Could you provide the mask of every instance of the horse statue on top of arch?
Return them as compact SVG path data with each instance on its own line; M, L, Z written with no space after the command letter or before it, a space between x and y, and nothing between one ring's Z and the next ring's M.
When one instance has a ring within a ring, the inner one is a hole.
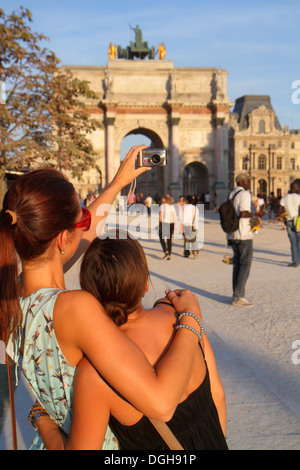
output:
M132 60L136 57L140 59L144 59L147 57L152 60L155 58L155 46L149 47L148 42L143 40L142 36L142 32L138 25L134 28L129 24L130 29L132 29L135 33L135 42L130 41L130 45L126 48L122 48L122 46L118 45L117 50L119 59L123 58L128 60Z

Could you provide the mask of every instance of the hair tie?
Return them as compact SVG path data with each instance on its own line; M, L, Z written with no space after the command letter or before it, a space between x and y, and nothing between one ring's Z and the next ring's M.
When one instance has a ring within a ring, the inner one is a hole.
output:
M9 213L12 219L11 225L12 225L16 224L17 220L17 216L15 212L8 210L6 210L5 213Z

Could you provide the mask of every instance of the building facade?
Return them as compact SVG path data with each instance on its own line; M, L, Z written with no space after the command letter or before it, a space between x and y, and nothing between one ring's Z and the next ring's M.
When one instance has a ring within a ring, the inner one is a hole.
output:
M137 179L137 190L160 196L167 192L171 193L176 201L180 194L217 192L220 201L225 198L228 190L228 128L230 109L232 105L227 96L227 71L222 69L193 67L192 68L174 67L173 62L161 60L127 60L116 59L108 61L107 66L97 67L69 66L64 68L71 70L74 76L88 81L90 86L97 94L97 100L86 103L92 116L99 119L103 124L103 129L99 129L90 137L98 157L96 162L99 170L86 175L101 190L113 177L120 163L120 150L122 141L127 135L142 134L149 138L154 148L166 148L168 152L168 167L154 169ZM79 190L87 188L82 181Z
M261 194L267 199L272 192L277 196L281 196L287 193L293 180L299 177L300 159L300 130L290 130L286 124L283 129L271 104L270 95L246 95L236 100L233 111L230 115L229 130L229 188L234 187L237 174L247 171L251 179L251 191L253 195Z

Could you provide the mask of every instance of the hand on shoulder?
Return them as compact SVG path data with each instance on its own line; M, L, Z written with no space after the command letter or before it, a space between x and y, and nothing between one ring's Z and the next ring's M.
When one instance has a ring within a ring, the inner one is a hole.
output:
M189 312L195 314L202 321L202 315L199 303L196 295L189 290L182 290L178 289L173 291L169 290L166 291L166 295L169 300L174 306L178 314L185 312Z

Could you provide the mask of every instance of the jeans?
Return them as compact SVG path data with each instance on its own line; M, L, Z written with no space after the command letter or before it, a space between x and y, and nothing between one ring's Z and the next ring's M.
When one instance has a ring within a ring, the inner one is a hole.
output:
M233 251L233 298L237 299L241 298L245 296L245 286L250 273L251 266L253 254L253 240L231 240L230 244L231 244Z
M291 220L286 222L287 233L290 241L291 247L292 262L298 265L300 264L300 232L296 232L295 230L293 221Z

